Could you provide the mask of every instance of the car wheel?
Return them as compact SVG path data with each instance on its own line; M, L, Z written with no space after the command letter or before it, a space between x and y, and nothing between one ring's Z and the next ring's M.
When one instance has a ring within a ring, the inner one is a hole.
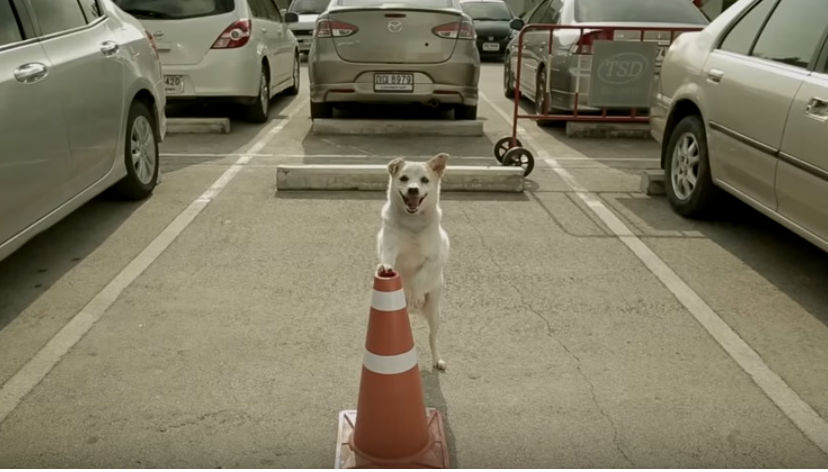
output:
M665 183L667 196L673 209L679 214L686 217L701 217L707 213L716 199L718 191L712 181L708 156L708 150L704 126L699 116L688 116L681 120L673 130L670 136L665 157Z
M270 99L270 92L268 75L265 69L263 68L260 76L259 93L254 103L248 107L247 112L248 120L257 123L263 123L267 121L269 117Z
M292 86L285 91L286 95L296 95L299 93L300 85L300 57L298 53L294 57L293 71L292 80L293 78Z
M148 197L153 191L157 183L159 168L159 158L158 143L154 116L145 103L136 100L131 106L127 120L124 157L127 174L123 179L116 184L115 189L118 194L127 199L138 200Z
M504 65L503 84L504 94L506 98L510 99L514 99L515 89L512 82L511 63L509 56L505 54L504 59Z
M454 114L455 120L477 120L477 105L467 106L469 105L457 105L454 110Z
M333 108L330 103L322 102L311 102L311 119L322 119L331 118L333 115Z
M535 106L535 115L543 115L549 113L548 96L546 89L546 74L545 69L541 68L538 73L536 83L534 104ZM550 125L551 122L547 120L536 120L536 125L543 127Z

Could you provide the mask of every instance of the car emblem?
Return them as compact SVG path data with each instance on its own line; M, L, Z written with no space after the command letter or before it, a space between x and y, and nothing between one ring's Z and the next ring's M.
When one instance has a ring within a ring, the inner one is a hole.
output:
M155 31L157 32L153 33L153 37L158 38L165 36L163 31Z
M403 26L402 22L397 20L393 20L388 22L387 27L389 31L390 32L395 33L400 32L403 28Z

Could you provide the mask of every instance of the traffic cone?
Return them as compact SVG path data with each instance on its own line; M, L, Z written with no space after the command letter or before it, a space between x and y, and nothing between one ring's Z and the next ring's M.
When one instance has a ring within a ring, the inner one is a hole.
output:
M417 357L401 280L397 273L375 275L373 292L365 347L357 410L340 411L336 461L336 468L449 468L449 459L441 415L437 410L425 408L423 391Z

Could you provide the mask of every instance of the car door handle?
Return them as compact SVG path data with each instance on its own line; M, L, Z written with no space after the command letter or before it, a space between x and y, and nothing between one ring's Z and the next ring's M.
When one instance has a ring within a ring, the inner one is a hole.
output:
M719 84L721 81L724 76L724 72L720 70L716 69L711 69L708 73L708 80L713 83Z
M48 68L45 64L34 62L36 63L29 63L19 66L14 72L15 79L19 82L26 84L36 83L48 75Z
M118 52L119 48L118 44L112 41L104 41L100 47L101 52L106 56L111 56Z
M805 113L809 116L817 119L821 121L825 121L828 120L828 99L824 99L817 97L812 97L808 103L805 109Z

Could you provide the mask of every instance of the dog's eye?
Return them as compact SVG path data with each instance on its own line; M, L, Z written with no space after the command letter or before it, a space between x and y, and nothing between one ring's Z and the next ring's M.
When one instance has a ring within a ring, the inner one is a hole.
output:
M406 182L410 179L406 176L402 176L400 179L401 182Z
M427 184L429 183L429 179L427 177L423 177L422 179L421 177L421 181L423 184Z

